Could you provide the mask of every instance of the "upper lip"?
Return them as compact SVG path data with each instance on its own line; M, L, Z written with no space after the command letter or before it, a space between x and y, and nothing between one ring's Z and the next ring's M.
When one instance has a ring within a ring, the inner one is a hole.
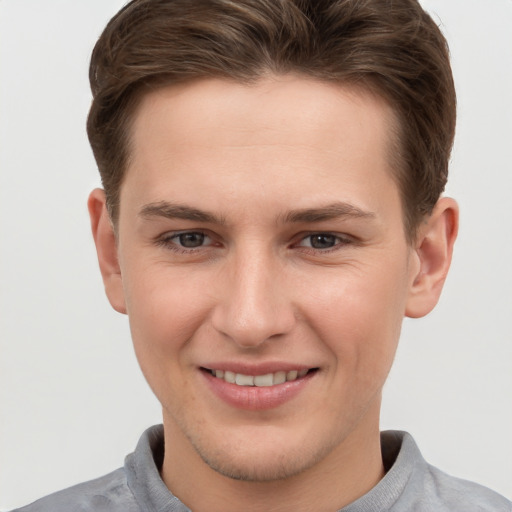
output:
M317 366L307 365L299 363L283 362L268 362L255 364L239 362L219 362L221 361L203 364L201 367L210 370L218 370L229 371L240 374L256 376L259 375L263 375L280 371L284 371L286 372L296 370L308 370L313 368L317 368Z

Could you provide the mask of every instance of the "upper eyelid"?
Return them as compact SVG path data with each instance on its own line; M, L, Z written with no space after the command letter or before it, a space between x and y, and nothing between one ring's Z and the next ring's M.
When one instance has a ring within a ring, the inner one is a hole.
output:
M294 247L303 251L316 254L322 254L326 255L330 253L339 251L351 247L360 246L363 242L356 237L345 233L340 233L324 231L313 231L315 232L310 232L302 236L292 243L292 248ZM311 245L301 245L304 240L315 235L326 235L335 237L335 242L332 246L324 248L316 248Z
M357 239L355 237L346 233L341 233L329 231L307 231L309 232L304 232L294 237L299 240L299 241L317 235L332 236L340 240L353 241Z
M211 238L211 236L207 230L201 229L184 229L186 230L167 231L162 234L159 235L155 238L160 239L170 239L184 234L193 233L198 233L202 234Z
M345 233L340 233L331 231L313 230L311 231L304 231L293 236L292 238L301 239L301 240L315 235L322 235L333 236L337 238L344 239L353 239L354 237L350 235ZM167 231L162 234L157 236L157 238L172 238L183 234L192 233L200 233L211 238L215 238L215 234L211 233L211 231L206 229L196 228L198 229L187 229L172 231Z
M186 250L190 250L199 249L205 246L203 245L199 246L195 248L189 248L180 246L180 244L174 241L181 235L192 233L198 233L203 235L209 239L213 241L213 238L207 231L199 229L186 229L188 230L169 231L155 237L155 242L158 244L174 243L178 246Z

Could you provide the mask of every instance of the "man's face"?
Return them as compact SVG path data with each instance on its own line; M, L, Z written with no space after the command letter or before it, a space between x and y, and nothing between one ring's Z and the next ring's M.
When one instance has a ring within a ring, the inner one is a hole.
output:
M248 86L214 79L162 89L144 97L136 115L133 130L132 158L121 191L118 243L124 302L130 321L135 349L144 374L163 407L166 434L178 438L213 469L236 478L266 480L290 476L367 439L370 432L377 432L381 390L391 365L418 263L405 239L398 188L393 180L389 156L392 115L385 103L369 95L348 88L295 77L273 77Z

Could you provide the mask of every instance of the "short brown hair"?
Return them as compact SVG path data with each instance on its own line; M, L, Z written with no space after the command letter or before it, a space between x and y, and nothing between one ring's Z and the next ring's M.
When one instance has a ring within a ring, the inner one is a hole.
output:
M436 24L415 0L133 0L118 12L108 24L93 50L90 68L90 80L93 98L87 124L88 136L99 168L111 218L115 222L118 215L120 189L128 162L131 122L137 103L144 92L151 88L200 78L215 77L250 83L269 73L281 74L293 72L325 81L353 84L373 91L389 102L398 120L395 154L393 165L402 200L406 233L411 240L420 220L431 212L446 184L449 159L455 130L456 100L446 41Z

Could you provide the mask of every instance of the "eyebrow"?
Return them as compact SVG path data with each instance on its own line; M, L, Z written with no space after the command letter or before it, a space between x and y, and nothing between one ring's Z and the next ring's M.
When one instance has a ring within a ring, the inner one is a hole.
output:
M335 202L324 207L293 210L284 215L283 220L284 223L311 223L343 218L353 218L372 219L376 218L376 214L370 211L366 211L348 203L342 202Z
M225 224L225 219L208 212L192 207L186 205L171 203L166 201L162 201L157 203L151 203L144 206L140 210L139 215L144 218L149 219L157 217L161 217L169 219L179 219L216 224Z
M283 223L312 223L319 222L341 218L355 218L372 219L376 217L375 213L363 210L353 205L343 202L336 202L323 207L292 210L281 216L279 221ZM149 219L157 217L161 217L169 219L178 219L222 225L226 225L226 221L224 217L219 217L209 212L185 205L173 203L165 201L147 204L141 208L139 215L144 218Z

